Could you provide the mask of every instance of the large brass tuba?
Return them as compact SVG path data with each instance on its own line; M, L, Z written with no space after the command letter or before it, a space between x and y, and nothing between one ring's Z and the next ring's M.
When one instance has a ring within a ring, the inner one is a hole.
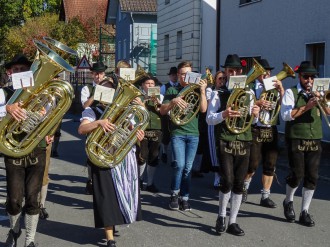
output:
M136 133L139 129L143 130L147 127L149 119L149 113L145 108L139 105L130 105L130 102L137 97L143 95L143 93L131 83L119 77L118 84L112 104L108 106L101 117L101 119L108 119L111 123L115 124L116 128L112 133L104 133L103 129L99 127L92 132L88 137L86 141L86 151L87 155L93 164L102 168L116 167L123 160L132 147L137 141ZM142 69L137 69L135 82L145 73ZM132 124L132 120L134 120L134 125Z
M280 100L281 96L277 90L268 90L270 91L265 91L260 95L260 99L263 100L270 102L270 106L269 109L261 109L259 115L259 119L262 124L269 125L274 123L278 120L277 119L280 109L281 104ZM277 80L282 80L288 77L296 78L295 77L295 73L291 67L287 64L283 62L283 67L281 71L276 75Z
M74 72L74 69L61 57L47 46L36 40L33 41L37 48L37 55L31 67L34 79L34 86L29 88L17 89L7 103L12 104L17 102L21 102L21 107L26 111L27 119L18 122L8 114L0 123L0 152L11 157L21 157L31 153L43 138L50 133L62 118L70 106L74 96L74 92L71 84L65 81L54 79L54 77L64 70Z
M250 113L251 103L256 101L255 95L247 88L243 89L242 88L238 88L233 90L233 91L229 97L226 108L231 107L231 109L240 112L240 117L233 117L229 118L229 117L225 119L225 123L229 131L233 133L238 134L245 132L251 125L254 117ZM259 76L267 72L254 58L253 58L254 64L250 71L249 71L247 75L246 86L253 81Z

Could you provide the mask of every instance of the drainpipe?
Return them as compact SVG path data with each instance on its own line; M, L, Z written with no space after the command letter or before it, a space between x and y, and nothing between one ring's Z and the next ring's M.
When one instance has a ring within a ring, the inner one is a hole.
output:
M131 60L131 65L133 69L134 67L134 59L133 55L134 43L134 23L133 14L131 11L130 14L132 22L131 39L131 55L132 53Z
M216 71L220 70L220 22L221 4L221 0L217 0L217 4L216 9L217 12L216 17L217 18L216 21Z

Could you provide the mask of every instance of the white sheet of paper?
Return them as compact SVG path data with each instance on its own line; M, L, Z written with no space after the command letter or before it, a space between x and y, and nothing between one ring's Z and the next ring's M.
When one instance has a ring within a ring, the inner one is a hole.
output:
M135 69L133 68L120 68L119 76L124 79L124 80L129 81L135 80Z
M160 87L158 86L156 87L149 87L147 90L147 96L156 96L160 95Z
M97 84L95 89L94 96L94 100L96 100L105 103L111 103L113 102L114 92L115 94L115 89L98 85Z
M228 90L230 90L238 88L245 88L245 85L247 77L246 75L241 75L237 76L231 76L229 77Z
M268 91L275 88L273 80L277 80L277 77L275 76L274 76L267 78L263 79L263 83L266 91Z
M202 75L200 73L192 72L187 72L185 76L184 82L185 80L185 82L195 84L200 82L201 78Z
M16 89L25 88L29 87L34 86L34 80L32 71L27 71L25 72L16 73L12 74L12 76L13 88Z
M317 92L321 92L324 91L329 90L330 80L330 78L314 78L314 84L313 82L312 92L319 91Z

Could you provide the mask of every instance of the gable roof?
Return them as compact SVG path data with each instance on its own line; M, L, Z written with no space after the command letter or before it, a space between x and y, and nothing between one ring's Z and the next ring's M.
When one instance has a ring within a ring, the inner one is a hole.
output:
M119 0L122 13L123 12L157 12L157 0Z

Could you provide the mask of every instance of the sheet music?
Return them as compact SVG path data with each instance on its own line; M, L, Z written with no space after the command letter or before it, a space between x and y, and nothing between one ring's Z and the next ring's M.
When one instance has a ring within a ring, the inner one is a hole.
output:
M228 90L230 90L238 88L245 88L245 85L247 77L246 75L241 75L237 76L231 76L229 77Z
M115 89L107 87L105 87L100 85L96 85L94 95L94 100L101 101L99 102L107 103L109 104L113 102L114 92L115 94Z
M12 76L13 87L15 90L17 89L30 87L34 86L34 80L32 71L25 71L27 72L13 73Z

